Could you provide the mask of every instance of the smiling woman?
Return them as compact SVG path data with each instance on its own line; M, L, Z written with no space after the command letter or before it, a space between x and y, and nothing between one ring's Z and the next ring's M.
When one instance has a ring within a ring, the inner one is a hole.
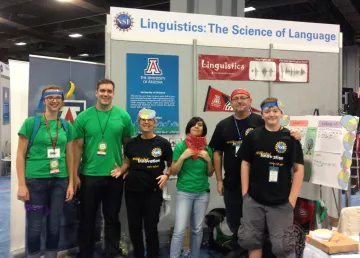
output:
M128 141L124 148L125 161L122 167L114 169L111 175L117 178L123 175L126 177L125 198L126 202L129 228L130 235L134 249L134 257L144 257L144 248L142 227L143 223L146 237L147 257L159 257L159 243L157 226L159 221L160 208L163 200L162 195L162 190L165 186L170 174L170 170L172 159L172 151L170 143L162 137L155 134L153 131L156 124L156 111L148 109L143 109L139 111L137 120L142 133ZM166 164L168 168L164 175L163 172Z
M19 186L17 195L19 200L25 202L26 217L27 225L26 229L27 257L34 258L40 257L40 238L42 230L42 221L45 215L48 215L48 222L46 225L46 236L47 236L45 257L56 257L59 240L59 231L63 205L64 201L70 201L73 197L74 193L73 180L73 128L70 123L58 117L60 108L62 108L64 99L64 92L60 86L51 85L44 88L38 106L38 110L42 110L43 105L45 105L45 112L41 115L27 118L18 133L19 137L16 165Z

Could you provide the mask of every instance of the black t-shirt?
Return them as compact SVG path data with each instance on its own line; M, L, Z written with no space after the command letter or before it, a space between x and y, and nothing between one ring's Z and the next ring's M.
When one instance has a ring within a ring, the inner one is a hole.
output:
M224 181L224 186L228 189L233 190L237 190L241 189L240 172L241 159L239 157L239 149L236 154L235 152L238 148L236 145L240 143L241 144L242 139L252 130L257 127L264 125L264 122L260 115L253 113L251 113L248 118L240 120L236 120L233 115L220 121L217 125L214 132L209 145L214 151L219 151L223 152L223 164L225 172Z
M300 142L291 137L289 129L283 128L276 132L267 131L264 125L252 131L243 141L240 153L241 159L250 163L249 195L256 201L265 205L277 205L287 203L291 189L292 179L292 174L291 170L294 163L304 164L304 160L302 148ZM276 177L272 177L277 170ZM272 175L271 180L269 175Z
M130 162L129 174L126 178L126 189L132 191L153 191L160 188L158 186L158 180L155 179L164 173L165 165L165 161L170 168L172 160L172 149L168 140L158 135L151 139L144 139L139 135L130 139L124 148L124 154Z

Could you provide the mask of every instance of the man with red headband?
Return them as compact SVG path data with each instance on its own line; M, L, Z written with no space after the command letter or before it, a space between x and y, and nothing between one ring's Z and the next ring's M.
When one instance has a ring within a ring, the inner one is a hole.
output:
M219 194L224 196L224 200L226 211L227 222L230 229L236 238L237 233L242 215L242 208L243 200L242 196L240 172L241 160L239 157L239 151L243 138L252 130L257 127L265 125L261 116L250 111L252 101L250 93L246 89L238 88L231 93L231 105L234 111L234 114L224 119L218 123L216 127L209 145L214 151L214 164L217 182L217 190ZM297 139L301 138L300 133L295 131L290 134ZM224 164L225 175L224 180L222 174L222 168Z

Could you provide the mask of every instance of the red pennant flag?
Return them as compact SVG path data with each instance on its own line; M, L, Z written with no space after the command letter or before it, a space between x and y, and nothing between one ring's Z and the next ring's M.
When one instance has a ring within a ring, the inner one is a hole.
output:
M206 99L205 101L204 112L233 112L233 110L230 103L230 96L215 89L210 86L209 86ZM258 109L251 107L251 112L261 112Z

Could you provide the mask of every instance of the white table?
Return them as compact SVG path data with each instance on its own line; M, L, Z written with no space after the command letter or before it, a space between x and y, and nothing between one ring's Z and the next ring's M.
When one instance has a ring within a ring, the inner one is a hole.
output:
M355 258L355 257L359 258L360 256L360 254L358 253L350 253L336 254L330 255L317 248L310 244L306 242L305 247L303 254L303 258ZM359 241L359 236L350 236L350 238L355 239L353 240ZM360 244L359 246L359 251L360 249Z

